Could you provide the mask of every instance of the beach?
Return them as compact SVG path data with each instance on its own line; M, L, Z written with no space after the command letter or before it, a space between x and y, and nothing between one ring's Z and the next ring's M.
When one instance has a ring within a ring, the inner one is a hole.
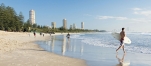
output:
M46 33L44 37L39 35L39 33L36 34L36 37L34 37L33 33L13 32L8 32L0 31L0 43L1 41L0 48L0 66L151 66L151 61L150 57L151 51L150 46L150 34L132 33L127 33L127 36L131 39L132 43L130 44L125 44L125 47L126 53L125 55L121 49L117 54L115 50L117 49L119 45L119 41L115 40L111 35L110 33L81 33L69 34L71 35L70 40L66 38L67 33L62 33L64 34L58 33L50 35Z
M111 36L111 33L83 33L81 34L75 34L71 35L71 38L69 39L66 38L66 35L61 35L51 36L51 39L49 39L45 41L37 41L36 44L37 44L42 48L47 51L51 53L53 53L64 56L80 59L85 60L87 66L151 66L151 59L149 59L150 57L151 52L150 45L151 47L150 43L151 43L149 38L151 38L145 34L146 35L139 33L127 33L127 36L131 39L132 43L130 44L125 44L125 47L126 53L124 54L121 48L117 54L116 51L116 50L119 46L120 42L115 39ZM146 39L147 38L149 39Z
M45 40L49 39L50 35L46 33L44 37L39 35L39 33L36 34L36 37L34 37L33 33L28 33L24 32L26 33L20 32L10 32L0 31L0 43L1 41L0 46L0 66L86 66L86 64L84 60L82 60L74 58L63 56L48 52L40 47L36 44L35 45L35 41L47 41ZM55 35L59 35L61 34L57 34Z

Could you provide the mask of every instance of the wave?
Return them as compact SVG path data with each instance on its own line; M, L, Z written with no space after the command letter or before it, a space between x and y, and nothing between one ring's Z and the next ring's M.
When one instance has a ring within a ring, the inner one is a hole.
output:
M97 46L109 48L113 48L116 49L120 46L119 45L120 42L116 40L113 39L115 38L112 38L109 34L106 36L103 35L103 36L98 35L94 36L95 35L92 36L88 35L90 36L84 35L73 35L72 38L75 39L81 39L81 43L82 41L85 45L86 44ZM131 45L126 45L125 48L126 51L130 52L134 52L147 54L151 54L151 48L143 46ZM100 37L102 38L99 38Z

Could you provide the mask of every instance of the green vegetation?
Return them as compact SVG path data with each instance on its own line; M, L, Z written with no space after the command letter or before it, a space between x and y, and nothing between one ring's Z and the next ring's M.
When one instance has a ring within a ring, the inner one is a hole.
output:
M48 26L44 26L35 24L31 25L29 20L28 19L25 23L24 18L24 17L21 11L18 15L13 8L9 6L5 6L2 2L2 4L0 4L0 30L8 31L13 32L28 32L32 31L41 32L49 33L52 32L91 32L95 30L91 30L85 29L86 30L78 29L73 29L75 30L71 29L63 29L63 27L57 28L49 28Z

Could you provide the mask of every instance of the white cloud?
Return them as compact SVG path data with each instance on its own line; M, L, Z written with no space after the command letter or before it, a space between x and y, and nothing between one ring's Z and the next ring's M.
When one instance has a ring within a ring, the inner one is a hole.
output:
M147 16L151 16L151 10L147 10L149 11L134 11L134 14Z
M150 16L151 16L151 11L144 11L140 12L141 15Z
M122 20L126 20L128 18L126 17L120 17L108 16L98 16L97 19L102 19L100 20L107 19L111 19Z
M134 14L140 14L138 12L134 12Z
M140 8L133 8L134 12L134 14L147 16L151 16L151 10L144 10Z
M93 16L89 14L88 14L84 14L84 16Z
M131 9L136 11L143 10L141 8L133 8Z
M129 19L130 23L147 23L151 22L151 19L143 18L131 18L133 19Z
M147 18L131 18L123 17L119 17L107 16L98 16L97 19L104 20L110 19L121 20L126 21L128 23L147 23L151 22L151 19Z

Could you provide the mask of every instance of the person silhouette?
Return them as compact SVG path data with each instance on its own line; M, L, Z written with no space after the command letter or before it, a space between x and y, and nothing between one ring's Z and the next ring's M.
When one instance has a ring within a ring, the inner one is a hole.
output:
M124 29L126 28L122 28L122 31L120 33L121 38L120 41L121 42L120 45L116 51L118 54L118 50L121 48L123 48L123 52L126 53L124 47L124 41L125 33Z
M130 65L129 61L128 63L123 61L125 60L124 59L126 54L123 54L123 57L121 58L118 57L118 54L116 54L116 58L118 59L119 64L115 65L118 66L129 66Z

